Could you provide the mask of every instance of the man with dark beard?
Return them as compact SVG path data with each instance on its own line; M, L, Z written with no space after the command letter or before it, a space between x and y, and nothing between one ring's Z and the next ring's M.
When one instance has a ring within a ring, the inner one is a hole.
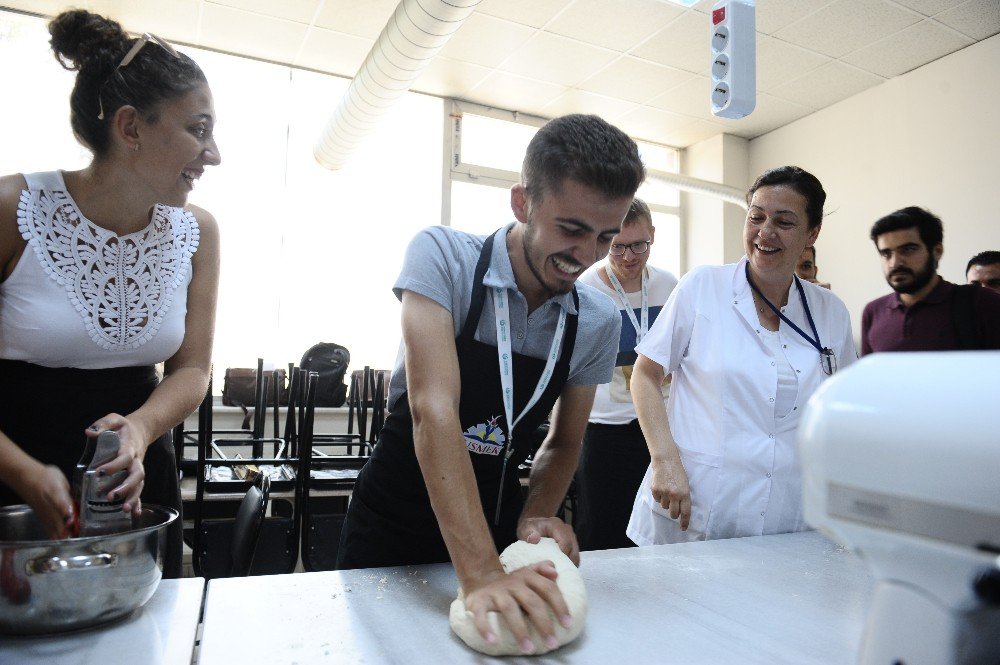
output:
M1000 349L1000 295L990 290L952 284L937 275L938 264L943 252L943 227L940 219L925 209L912 206L896 211L880 219L873 225L870 235L878 250L886 280L895 292L867 303L862 316L862 355L883 351L930 351L972 349Z
M575 563L580 551L572 529L555 516L573 476L597 385L611 380L622 322L611 300L591 287L575 284L580 273L607 254L645 174L635 141L597 116L570 115L547 122L529 143L519 182L509 192L514 221L487 238L440 226L421 231L411 242L393 291L401 301L402 352L392 375L388 398L389 414L369 461L358 476L340 541L338 568L393 566L451 561L477 628L488 643L496 641L486 613L499 611L526 655L535 652L528 625L552 648L555 621L568 628L572 621L549 562L504 574L497 552L518 539L533 543L550 536ZM523 500L516 467L530 452L536 430L551 411L549 433L534 456L527 494Z

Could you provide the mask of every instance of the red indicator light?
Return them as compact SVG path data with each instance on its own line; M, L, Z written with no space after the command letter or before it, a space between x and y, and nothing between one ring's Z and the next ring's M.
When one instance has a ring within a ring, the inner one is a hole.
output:
M714 9L712 15L713 25L717 25L725 20L726 8L722 7L723 8Z

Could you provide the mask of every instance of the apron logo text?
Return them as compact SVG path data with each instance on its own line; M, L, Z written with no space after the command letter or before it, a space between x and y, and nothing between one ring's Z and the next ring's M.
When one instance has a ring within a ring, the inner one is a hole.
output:
M498 424L499 416L494 416L486 423L481 423L468 428L464 433L465 440L468 450L472 453L498 456L503 450L506 440L506 436Z

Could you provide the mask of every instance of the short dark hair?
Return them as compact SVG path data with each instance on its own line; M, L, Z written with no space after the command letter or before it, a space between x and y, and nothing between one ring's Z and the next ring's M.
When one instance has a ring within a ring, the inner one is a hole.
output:
M133 106L146 121L156 122L161 101L178 97L207 82L204 73L192 59L181 53L177 58L155 43L147 43L125 67L117 66L137 41L128 36L119 23L84 10L70 10L60 14L49 23L50 45L58 62L66 69L77 71L75 84L70 97L71 126L77 139L97 156L105 156L110 146L110 128L115 112L124 105Z
M645 177L645 168L639 155L636 143L621 130L595 115L572 114L551 120L538 130L528 145L521 172L522 182L530 199L538 201L549 191L557 191L565 180L571 180L599 191L610 198L633 197Z
M916 228L923 243L929 251L943 242L943 227L941 219L925 209L915 206L910 206L895 211L877 220L871 228L870 237L877 248L877 238L883 234L903 229Z
M755 192L761 187L768 186L787 185L806 199L806 212L810 229L816 228L822 224L823 210L826 198L826 194L819 179L810 173L796 166L781 166L764 172L756 179L747 192L746 199L748 206Z
M966 275L974 265L988 266L986 265L1000 264L1000 251L990 250L978 253L967 263Z
M626 224L635 223L644 220L652 227L652 219L651 212L647 204L641 198L634 198L622 223L623 228Z

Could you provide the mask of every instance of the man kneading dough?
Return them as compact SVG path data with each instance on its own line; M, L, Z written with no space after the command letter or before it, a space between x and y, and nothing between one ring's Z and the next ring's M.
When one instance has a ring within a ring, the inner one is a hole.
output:
M553 538L569 559L578 560L579 548L572 528L556 516L576 469L597 384L610 382L620 339L621 317L613 302L591 286L575 283L584 270L607 254L646 172L634 140L598 116L573 114L549 121L529 143L519 183L510 188L510 202L515 221L485 238L440 225L420 232L410 244L394 292L402 300L401 323L404 344L390 381L387 418L368 461L358 474L341 534L337 566L338 570L451 562L483 638L492 643L498 636L489 631L488 612L500 612L527 654L536 652L526 625L530 624L555 647L554 624L572 625L552 564L537 564L506 574L497 553L516 541L537 542L540 537ZM526 492L521 485L517 468L535 448L539 426L549 418L548 433L534 454Z
M587 596L581 573L552 538L543 538L536 545L520 540L508 546L500 556L501 563L506 573L534 564L551 562L555 568L557 585L564 598L573 621L570 627L564 627L551 614L554 627L554 640L543 641L534 627L530 628L530 636L535 646L534 654L543 654L569 643L581 633L587 613ZM491 633L497 638L492 642L483 639L475 624L473 614L466 609L463 592L460 588L457 599L452 603L450 610L450 623L453 630L468 646L480 652L494 656L519 655L523 653L523 649L497 612L489 612L488 617Z

